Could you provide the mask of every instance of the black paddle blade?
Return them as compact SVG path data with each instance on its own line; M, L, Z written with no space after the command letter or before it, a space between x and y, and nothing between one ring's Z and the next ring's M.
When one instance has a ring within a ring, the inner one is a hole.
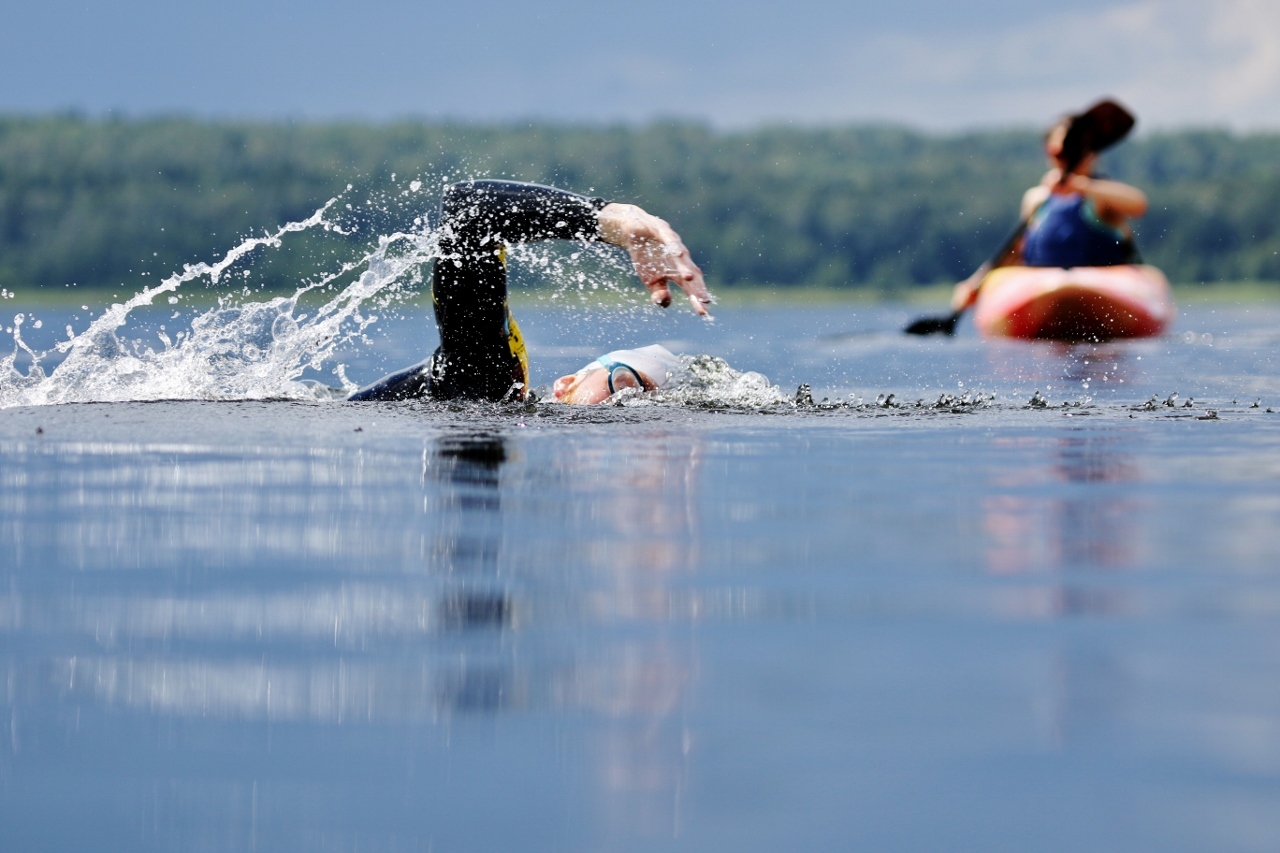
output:
M908 325L903 331L908 334L924 336L936 334L954 335L961 312L955 312L947 316L937 317L925 317L919 318Z
M1088 154L1100 152L1117 143L1127 135L1136 123L1135 117L1117 102L1108 99L1098 102L1084 112L1072 118L1064 137L1060 156L1066 166L1066 173L1071 172Z

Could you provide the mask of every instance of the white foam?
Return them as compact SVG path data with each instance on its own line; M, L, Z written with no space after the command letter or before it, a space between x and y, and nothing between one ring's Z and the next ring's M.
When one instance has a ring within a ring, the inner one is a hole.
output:
M205 277L214 285L228 268L258 248L279 248L287 235L317 229L342 232L340 226L326 218L335 197L303 221L287 223L271 235L244 240L214 264L187 265L184 270L106 310L78 335L68 327L68 337L54 347L66 358L47 376L41 363L50 353L35 352L21 339L22 314L14 319L15 352L0 359L0 407L78 402L135 401L166 399L328 399L334 395L321 383L301 379L306 370L328 368L347 392L356 387L330 359L339 346L358 338L378 318L362 310L372 297L382 307L403 292L404 280L435 256L437 241L433 232L397 233L379 238L377 248L311 283L298 287L292 296L237 303L228 295L221 298L217 307L193 318L190 329L171 338L162 330L159 347L125 337L121 330L134 310L152 305L156 298ZM309 293L323 291L341 277L361 268L365 271L317 309L298 314L299 299ZM21 351L33 361L25 375L15 367Z
M626 402L634 404L648 401L702 407L755 408L791 405L791 398L777 386L771 384L767 377L757 372L736 370L723 359L710 355L680 356L682 369L671 384L651 394L637 395Z

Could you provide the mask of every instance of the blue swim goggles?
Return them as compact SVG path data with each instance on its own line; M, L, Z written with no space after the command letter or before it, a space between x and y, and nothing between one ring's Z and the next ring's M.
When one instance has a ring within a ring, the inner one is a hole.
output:
M640 373L634 368L622 362L600 359L596 359L594 364L608 371L607 386L611 395L617 392L615 385L615 378L623 372L630 373L640 390L649 390L649 387Z

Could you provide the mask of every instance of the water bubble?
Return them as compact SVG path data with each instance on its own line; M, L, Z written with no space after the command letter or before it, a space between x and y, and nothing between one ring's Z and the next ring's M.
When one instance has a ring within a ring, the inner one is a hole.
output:
M298 330L298 323L288 314L281 314L273 321L271 329L271 334L274 340L281 341L296 334Z

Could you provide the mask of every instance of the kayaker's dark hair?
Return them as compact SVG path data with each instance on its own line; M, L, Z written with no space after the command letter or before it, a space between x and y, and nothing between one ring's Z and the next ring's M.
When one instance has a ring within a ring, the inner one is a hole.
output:
M1062 162L1064 179L1071 173L1091 154L1096 154L1117 143L1127 135L1136 122L1135 117L1125 108L1112 99L1103 99L1082 113L1070 116L1056 124L1049 130L1050 135L1065 122L1066 128L1060 152L1056 157Z

